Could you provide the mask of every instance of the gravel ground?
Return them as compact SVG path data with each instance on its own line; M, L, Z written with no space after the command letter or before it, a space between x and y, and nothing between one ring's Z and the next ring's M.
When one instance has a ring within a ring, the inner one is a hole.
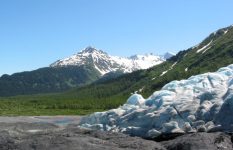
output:
M26 116L12 117L6 117L0 116L0 123L16 123L20 122L27 123L49 123L54 124L60 126L66 126L68 124L79 124L81 117L82 116L28 116L30 117Z
M169 139L169 137L166 141L156 142L151 140L147 140L137 137L132 137L119 133L114 133L97 131L93 131L85 129L81 129L77 127L81 117L77 116L64 116L46 117L48 116L38 117L34 116L32 117L0 117L0 150L118 150L123 149L132 150L136 149L141 150L210 150L228 150L232 149L232 137L228 134L218 132L216 133L195 133L183 135L175 138Z

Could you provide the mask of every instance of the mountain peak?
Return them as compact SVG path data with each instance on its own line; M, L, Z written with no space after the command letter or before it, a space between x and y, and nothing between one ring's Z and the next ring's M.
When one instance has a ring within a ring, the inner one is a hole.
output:
M161 63L165 61L164 57L152 54L153 53L142 55L134 55L130 57L127 58L115 56L111 56L109 55L105 52L101 50L99 50L93 47L89 46L80 52L69 57L64 59L59 60L54 63L50 65L51 67L74 66L79 66L84 65L93 66L95 69L99 71L101 75L103 75L110 72L120 71L126 73L142 69L147 69L151 67Z
M101 50L99 50L93 47L89 46L87 47L83 50L80 52L78 53L92 53L96 52L101 53L106 53Z
M169 59L174 56L175 56L175 54L171 52L166 52L163 56L163 57L165 60Z

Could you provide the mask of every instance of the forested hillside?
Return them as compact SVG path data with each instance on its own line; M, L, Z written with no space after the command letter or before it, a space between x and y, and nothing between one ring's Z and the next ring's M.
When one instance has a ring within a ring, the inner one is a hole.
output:
M11 75L3 75L0 79L0 95L3 96L21 95L26 94L48 93L65 91L66 90L76 87L88 84L100 78L100 74L97 70L92 67L86 66L65 66L67 67L51 68L53 67L42 68L34 71L18 73Z

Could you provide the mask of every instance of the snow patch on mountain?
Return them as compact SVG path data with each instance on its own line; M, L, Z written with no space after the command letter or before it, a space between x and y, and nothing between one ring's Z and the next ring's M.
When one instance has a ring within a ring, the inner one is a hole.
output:
M203 54L208 50L212 47L211 46L207 48L203 51L202 50L202 54Z
M163 71L160 75L160 77L166 74L169 70L165 70L167 71Z
M150 80L155 80L157 78L155 77L154 77Z
M125 73L127 73L138 70L143 69L147 69L154 66L159 64L165 61L171 57L174 56L172 53L167 53L163 56L159 56L151 54L141 55L134 55L130 57L126 58L126 57L111 56L104 52L91 47L87 47L87 48L76 54L64 59L57 61L49 66L53 67L57 67L73 65L81 66L82 65L93 65L102 75L106 74L110 72L117 71L119 70Z
M209 45L214 41L211 40L208 44L197 50L197 54L198 53L205 50L206 49L208 49Z
M233 64L226 67L220 68L217 72L201 74L199 75L193 76L186 80L177 81L173 81L167 84L159 91L155 91L149 98L145 99L139 94L133 94L122 107L121 107L104 112L97 112L88 116L83 118L80 124L81 127L102 130L117 132L122 132L130 135L153 138L165 133L185 133L202 131L224 131L228 132L233 130L233 116L232 118L233 110Z
M171 67L167 70L162 72L160 75L161 76L165 75L168 71L172 70L173 68L177 63L176 61L175 63L173 63Z
M135 70L143 69L147 69L151 67L159 64L165 61L164 59L159 56L158 56L151 54L147 54L145 55L135 55L127 58L121 57L112 56L111 58L116 62L122 66L126 71L127 72L131 72Z

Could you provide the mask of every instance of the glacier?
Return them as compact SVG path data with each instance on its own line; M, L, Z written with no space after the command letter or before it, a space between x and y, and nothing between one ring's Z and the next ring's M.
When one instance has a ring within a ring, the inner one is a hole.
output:
M149 98L145 99L139 94L135 93L130 96L126 103L118 108L103 112L98 112L82 118L80 125L83 128L88 128L96 130L100 130L116 132L120 132L136 136L147 138L154 138L159 136L162 134L179 133L202 132L208 132L223 131L228 132L233 131L233 64L226 67L221 68L216 72L211 72L193 76L185 80L177 81L173 81L167 84L159 91L155 91Z

